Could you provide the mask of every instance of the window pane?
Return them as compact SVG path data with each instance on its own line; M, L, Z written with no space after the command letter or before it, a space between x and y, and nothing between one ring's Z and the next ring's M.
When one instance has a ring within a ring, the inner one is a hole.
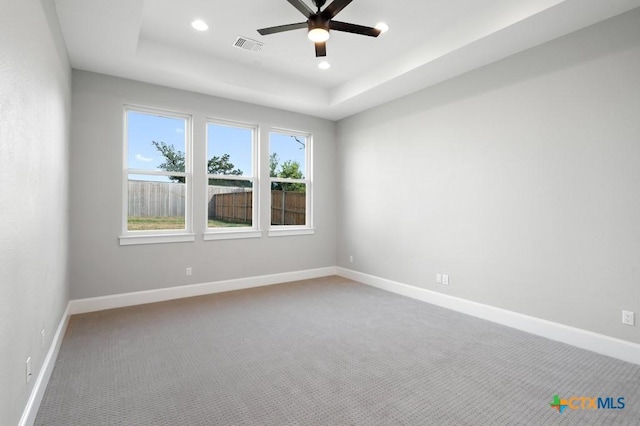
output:
M186 120L181 118L168 117L132 111L127 111L127 130L128 154L127 165L128 169L155 170L174 172L185 172Z
M290 183L272 182L271 187L271 225L306 225L306 184L302 183Z
M253 168L252 161L253 129L228 126L212 123L208 123L207 128L207 164L208 174L229 175L239 175L251 177Z
M239 180L209 179L208 194L208 228L241 227L251 227L253 214L253 202L252 181Z
M271 132L270 137L270 176L275 177L301 179L306 178L306 157L305 153L307 144L307 138L303 136L297 136Z
M174 176L157 176L128 174L128 214L127 227L128 231L147 230L185 230L185 190L184 177Z

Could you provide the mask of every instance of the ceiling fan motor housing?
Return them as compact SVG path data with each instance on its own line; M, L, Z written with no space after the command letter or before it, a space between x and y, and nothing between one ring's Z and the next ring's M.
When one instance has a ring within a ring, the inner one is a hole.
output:
M310 31L314 29L323 29L327 31L328 33L329 29L329 20L325 19L319 14L316 14L309 17L308 22L308 30Z

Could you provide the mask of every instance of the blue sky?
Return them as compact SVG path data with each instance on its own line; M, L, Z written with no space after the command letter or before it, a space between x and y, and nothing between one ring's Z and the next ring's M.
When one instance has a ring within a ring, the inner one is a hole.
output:
M132 169L151 170L159 170L158 166L164 162L164 158L152 143L152 141L161 141L173 146L180 151L185 151L185 140L186 120L178 118L165 117L161 117L154 115L128 111L127 115L128 149L127 157L128 168ZM165 177L151 176L146 180L169 181Z
M127 116L128 132L128 165L129 169L158 170L159 165L164 162L164 158L153 145L151 141L161 141L174 146L176 150L185 151L185 136L186 120L178 118L165 117L129 111ZM243 171L243 175L251 176L251 129L227 126L209 123L207 131L207 152L208 158L215 156L219 157L226 153L230 155L230 161L235 167ZM270 139L270 154L276 152L281 163L287 160L297 161L305 174L305 150L291 135L272 133ZM166 178L153 176L148 180L156 180L167 181ZM194 164L194 167L205 167L205 165ZM297 137L301 141L305 142L305 138ZM194 140L194 144L200 142Z
M301 165L300 169L306 178L305 155L305 149L301 144L297 142L295 138L289 135L278 133L271 133L270 138L270 154L277 153L280 164L288 160L296 161ZM297 139L306 144L306 138L298 136Z
M252 148L252 129L218 125L218 124L209 123L207 129L207 152L208 160L214 156L220 157L225 154L229 154L231 163L237 168L241 170L243 176L252 176L251 168Z

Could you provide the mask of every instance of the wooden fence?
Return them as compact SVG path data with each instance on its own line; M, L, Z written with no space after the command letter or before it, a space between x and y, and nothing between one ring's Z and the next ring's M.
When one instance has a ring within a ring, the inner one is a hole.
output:
M135 217L173 217L185 215L185 185L181 183L174 183L143 181L136 181L130 180L128 183L128 215Z
M140 181L130 180L128 183L128 215L134 217L172 217L185 215L185 185L181 183L162 182L152 181ZM208 200L212 200L215 194L241 191L245 191L245 188L228 187L218 186L208 186Z
M185 185L180 183L155 182L151 181L128 181L128 215L134 217L168 217L185 215ZM237 223L251 223L252 219L253 199L252 192L246 188L214 186L208 186L209 219L219 220ZM306 194L302 192L290 192L278 190L271 190L271 225L305 225L306 215Z
M209 205L209 219L213 219L218 220L237 223L252 223L252 207L253 193L250 191L242 191L244 192L224 193L213 194L210 198Z
M306 193L302 192L290 192L275 190L271 190L271 225L305 225L306 215Z
M252 213L252 192L249 191L245 192L238 192L213 195L209 204L209 219L219 220L240 223L251 223ZM306 219L306 194L299 192L288 192L276 190L272 190L271 195L271 225L305 225Z

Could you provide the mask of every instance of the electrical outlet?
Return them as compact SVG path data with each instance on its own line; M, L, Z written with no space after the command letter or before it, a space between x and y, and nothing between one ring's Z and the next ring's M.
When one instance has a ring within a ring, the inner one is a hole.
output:
M41 350L44 350L45 346L45 331L44 327L41 331Z
M28 357L26 361L26 382L27 384L30 382L32 374L31 367L31 357Z
M442 284L442 274L436 274L436 283L441 284Z
M353 263L354 259L352 255L348 257L350 258L349 259L350 263Z
M192 269L191 267L187 267L186 270L186 276L191 276L192 274Z
M445 285L449 285L449 276L447 274L443 274L442 277L442 284Z
M634 326L635 322L635 318L634 312L630 311L624 311L623 309L622 314L622 323L626 325L633 326Z

